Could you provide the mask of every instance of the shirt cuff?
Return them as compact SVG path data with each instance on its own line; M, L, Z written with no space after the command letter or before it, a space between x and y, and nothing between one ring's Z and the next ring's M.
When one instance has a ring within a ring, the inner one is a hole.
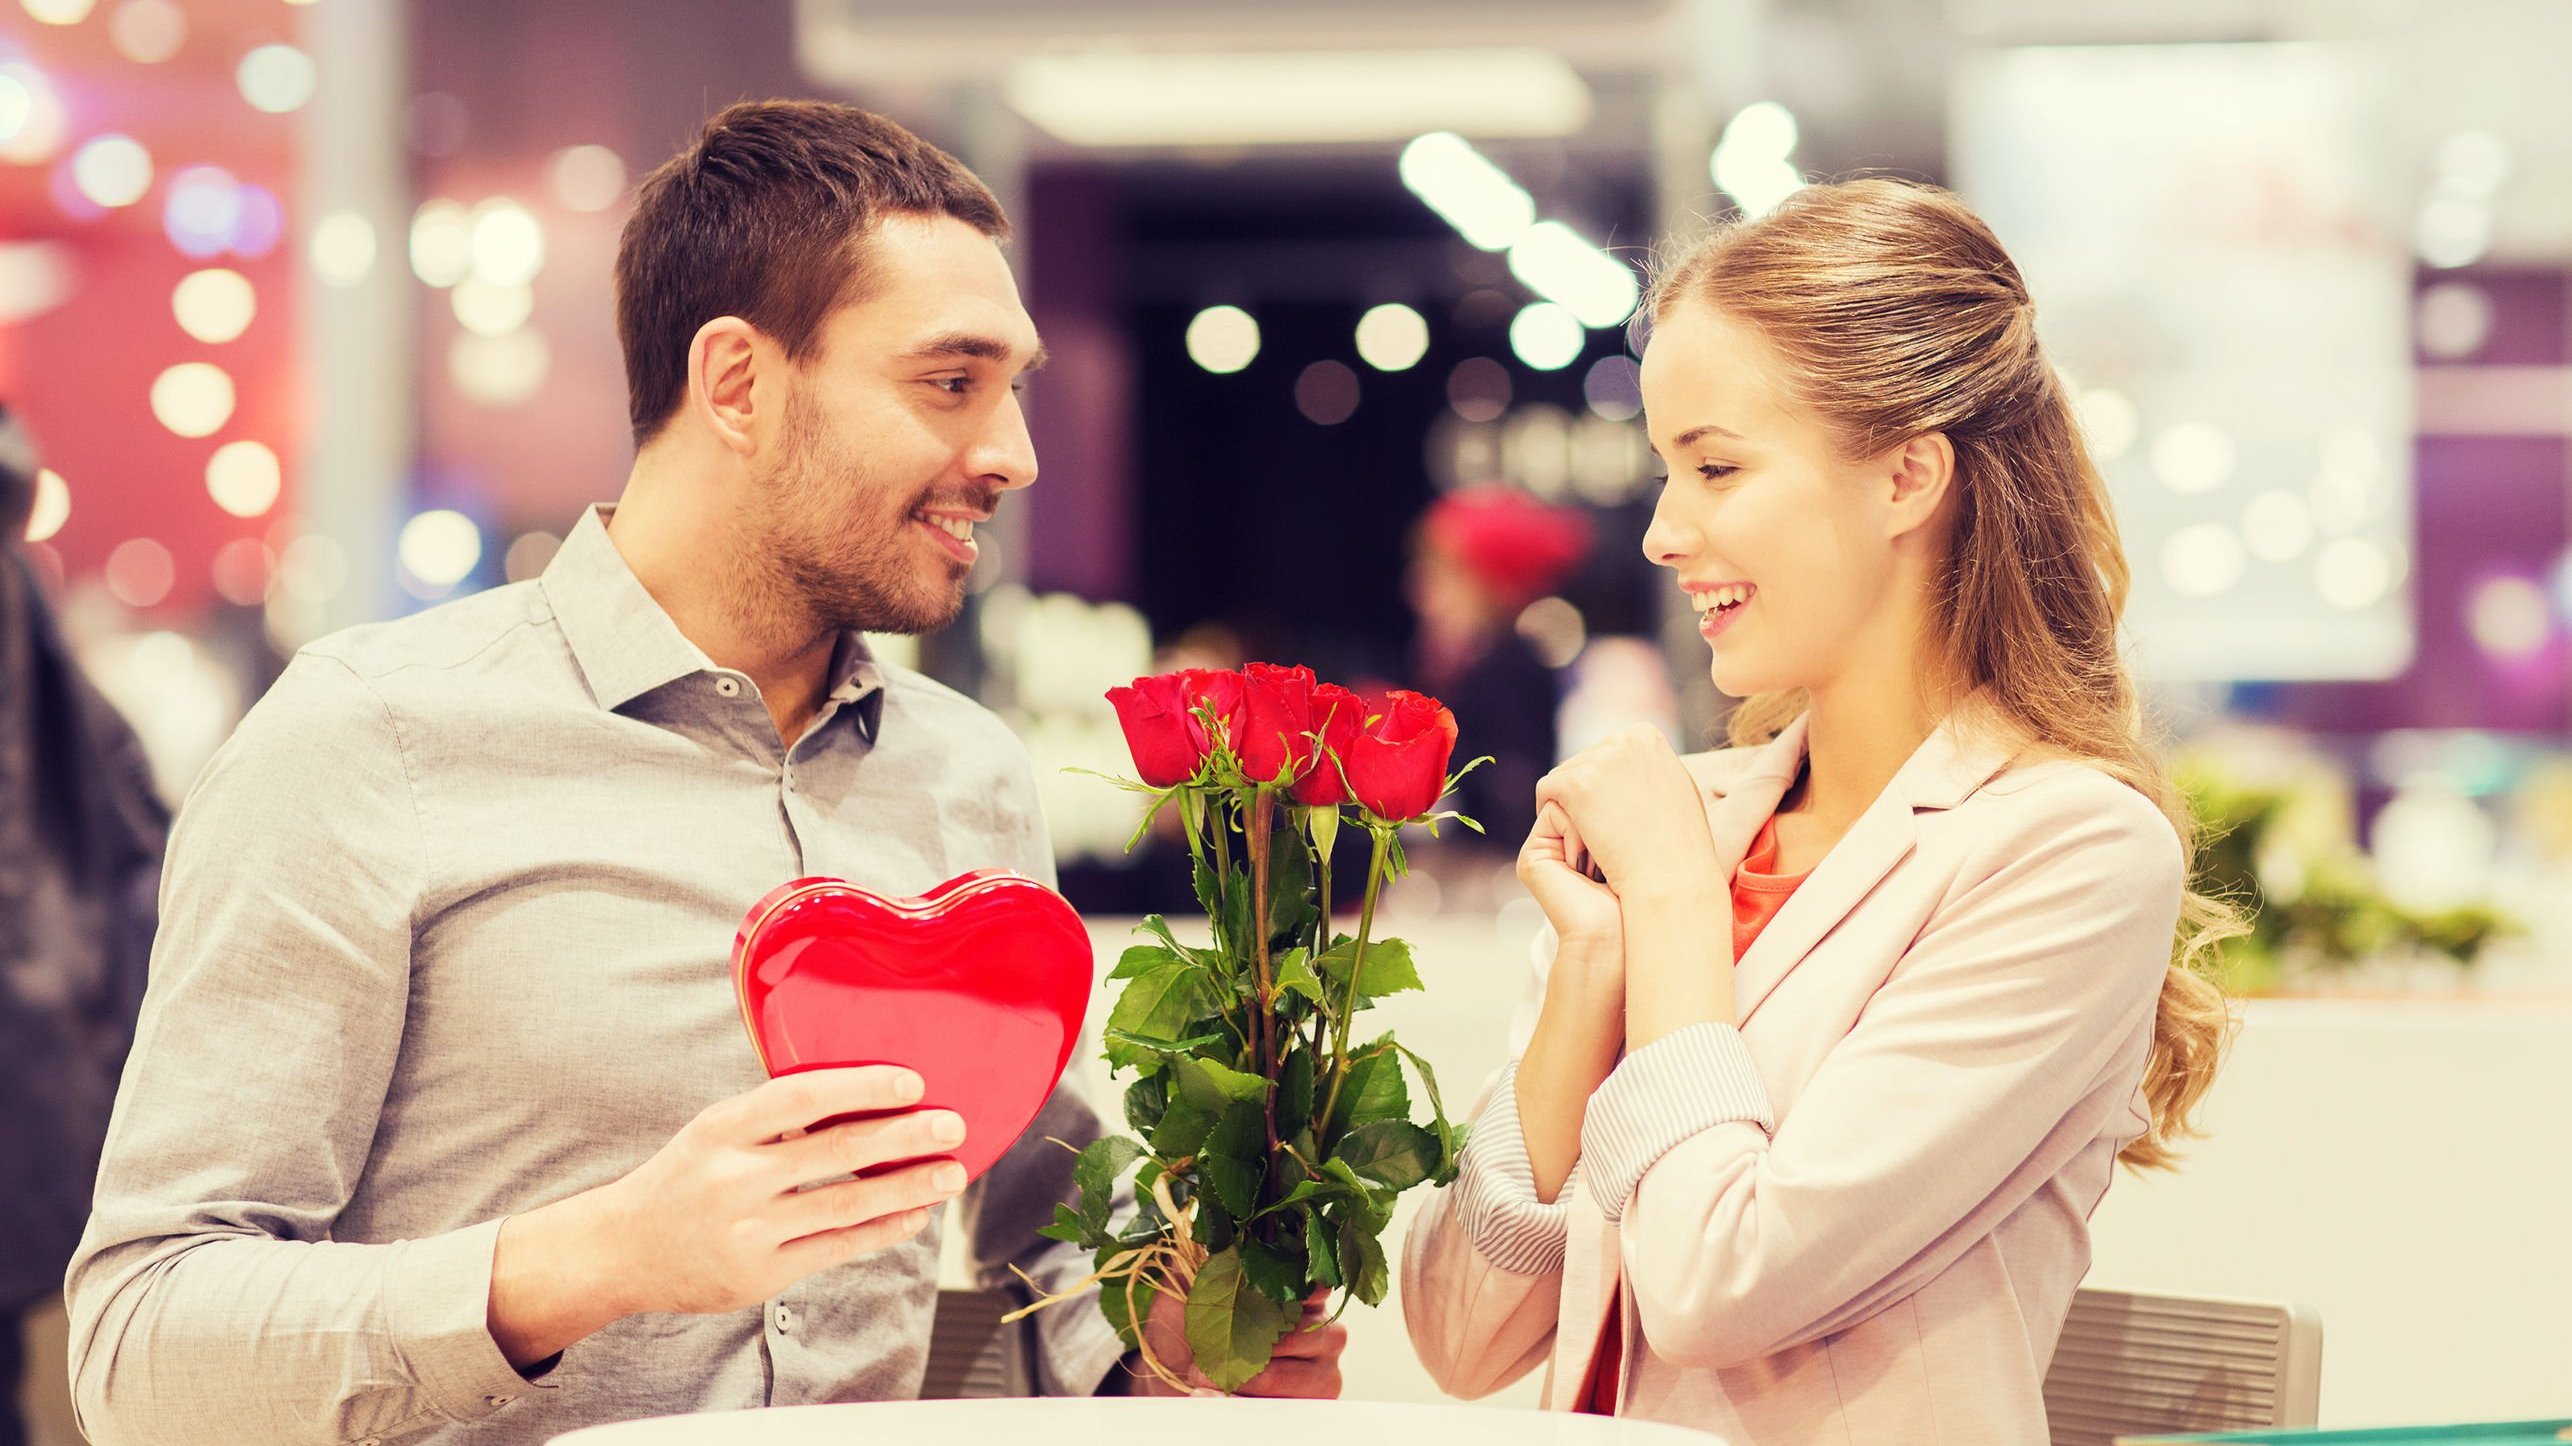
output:
M1534 1175L1516 1105L1515 1080L1517 1065L1514 1061L1502 1072L1489 1100L1471 1129L1455 1183L1457 1219L1484 1257L1497 1269L1520 1276L1550 1275L1562 1270L1568 1229L1570 1178L1550 1205L1536 1199Z
M1624 1057L1592 1096L1587 1106L1582 1133L1582 1158L1593 1170L1592 1194L1611 1223L1620 1221L1647 1171L1675 1146L1698 1133L1729 1123L1755 1123L1765 1134L1774 1132L1774 1116L1763 1080L1737 1028L1719 1022L1687 1026Z
M392 1245L384 1283L388 1322L396 1349L413 1372L424 1403L454 1422L468 1422L489 1416L533 1390L557 1388L528 1379L511 1366L490 1333L488 1317L494 1254L502 1220L493 1220L453 1232Z

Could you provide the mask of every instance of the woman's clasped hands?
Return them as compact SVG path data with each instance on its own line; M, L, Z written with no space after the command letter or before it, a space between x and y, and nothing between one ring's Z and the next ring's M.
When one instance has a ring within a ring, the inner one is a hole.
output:
M1698 782L1659 729L1639 724L1609 736L1561 763L1538 783L1539 819L1518 856L1517 872L1561 938L1557 964L1578 968L1595 990L1613 977L1621 993L1631 988L1628 970L1669 964L1702 966L1700 951L1657 947L1668 937L1717 936L1728 920L1728 899ZM1627 958L1639 937L1654 942L1638 961ZM1713 953L1728 962L1729 948L1717 943Z

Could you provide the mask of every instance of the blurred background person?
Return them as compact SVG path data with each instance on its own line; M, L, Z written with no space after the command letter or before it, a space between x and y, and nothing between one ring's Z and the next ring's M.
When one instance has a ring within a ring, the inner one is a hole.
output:
M1465 776L1449 805L1482 824L1479 849L1514 855L1535 821L1534 785L1557 760L1558 676L1515 625L1531 604L1550 594L1582 563L1590 548L1591 526L1579 511L1550 505L1504 485L1480 484L1451 492L1433 502L1413 534L1404 592L1417 618L1409 686L1442 699L1459 718L1458 764L1487 755L1493 760ZM1477 835L1454 828L1441 835L1460 846Z
M20 541L34 506L40 468L28 431L0 404L0 1162L0 1397L0 1446L17 1446L27 1439L18 1411L24 1312L61 1292L63 1275L86 1220L102 1142L145 982L159 864L167 821L134 733L75 665Z

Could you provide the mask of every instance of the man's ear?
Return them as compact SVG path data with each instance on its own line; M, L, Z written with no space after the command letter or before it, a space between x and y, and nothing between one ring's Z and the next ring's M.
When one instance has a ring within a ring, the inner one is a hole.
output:
M755 383L761 370L783 361L773 343L742 317L724 316L705 322L692 339L687 357L686 412L726 449L745 458L757 451L761 442Z
M1927 432L1911 438L1887 452L1881 460L1888 473L1886 529L1888 539L1903 537L1925 526L1937 512L1952 487L1956 456L1951 441L1941 432Z

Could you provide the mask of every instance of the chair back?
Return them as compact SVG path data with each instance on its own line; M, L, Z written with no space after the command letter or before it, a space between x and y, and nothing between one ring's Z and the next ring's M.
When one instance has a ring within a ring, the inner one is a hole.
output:
M2306 1306L2215 1298L2141 1294L2084 1288L2076 1296L2042 1387L2053 1446L2111 1446L2124 1437L2313 1425L2318 1409L2321 1333L2318 1315Z
M943 1399L1028 1396L1034 1394L1036 1380L1031 1321L1005 1322L1002 1317L1022 1304L1013 1292L941 1289L934 1318L927 1371L920 1394L923 1399Z

